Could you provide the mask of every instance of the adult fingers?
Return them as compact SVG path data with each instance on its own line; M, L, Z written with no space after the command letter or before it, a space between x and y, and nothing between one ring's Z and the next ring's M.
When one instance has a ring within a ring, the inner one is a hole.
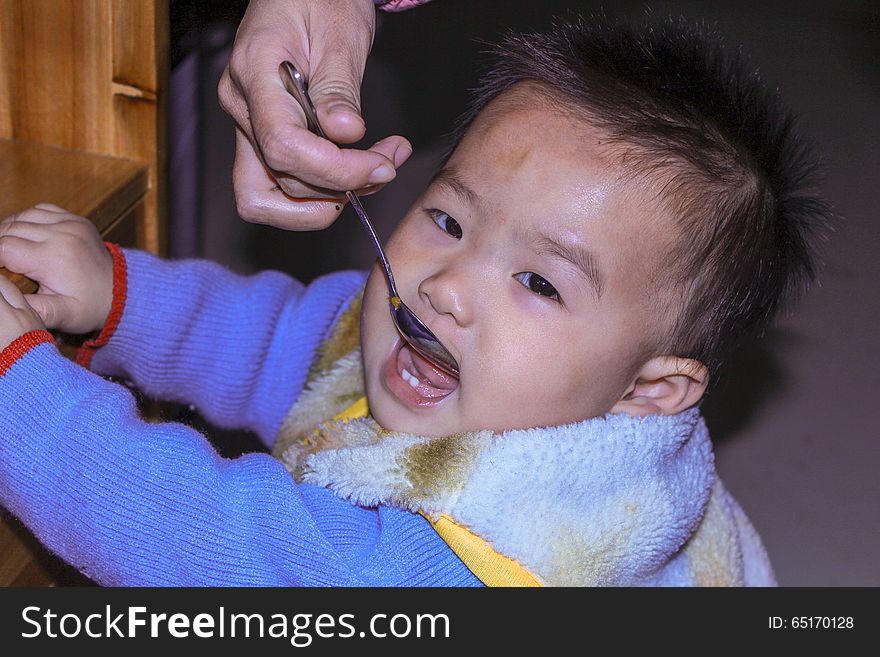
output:
M390 136L376 142L368 149L373 152L379 153L391 161L396 169L403 165L408 160L412 153L412 146L408 140L399 136Z
M378 153L353 149L341 149L331 142L315 135L305 128L304 114L298 104L283 88L275 66L274 80L252 96L250 107L238 102L230 102L224 106L236 121L238 128L248 139L251 148L246 148L245 161L253 153L257 156L287 194L294 197L317 196L315 190L337 190L356 189L369 184L383 183L392 180L396 174L393 163ZM237 155L244 142L239 138L237 142Z
M287 118L265 118L278 111L267 107L260 112L263 118L253 115L254 141L265 164L274 174L284 174L312 186L333 190L355 189L368 184L386 183L394 179L396 172L392 161L378 153L367 150L340 148L335 144L312 133L301 125L305 119L292 120Z
M289 196L280 189L274 177L267 172L240 128L237 132L236 153L233 169L233 178L237 209L240 216L250 222L271 225L288 230L315 230L325 228L335 220L344 205L344 197L324 199L320 197L321 192L300 185L294 193L301 193L297 198Z
M296 100L285 90L278 72L278 60L265 67L269 70L260 75L255 72L239 80L238 85L248 105L243 117L240 104L229 109L239 126L250 138L265 165L275 173L289 176L311 186L336 190L355 189L367 184L389 182L396 174L392 162L377 153L353 149L341 149L331 142L315 135L306 129L304 115ZM294 193L293 189L287 189L287 193ZM259 72L259 62L254 65Z
M403 165L409 158L412 153L412 147L407 139L397 136L391 136L377 142L368 150L381 153L393 161L396 169ZM382 183L378 184L371 184L365 187L356 190L359 195L367 195L375 193L384 188L387 183Z
M255 154L243 131L239 130L233 174L234 186L238 211L241 217L254 223L263 223L290 230L314 230L326 228L335 221L347 201L342 195L306 185L289 179L283 191L279 188L281 181L267 171ZM370 150L386 157L399 168L413 153L408 141L399 137L388 137L371 146ZM374 184L357 190L359 194L366 195L380 190L384 184Z

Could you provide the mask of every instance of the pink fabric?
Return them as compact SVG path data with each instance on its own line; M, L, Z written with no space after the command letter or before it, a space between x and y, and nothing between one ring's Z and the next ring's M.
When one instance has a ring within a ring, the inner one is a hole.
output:
M375 4L380 8L385 11L395 12L404 11L429 2L431 0L374 0Z

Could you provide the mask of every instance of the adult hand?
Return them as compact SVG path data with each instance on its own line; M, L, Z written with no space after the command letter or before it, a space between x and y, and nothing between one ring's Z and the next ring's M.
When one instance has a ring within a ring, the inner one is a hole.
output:
M246 220L293 230L312 230L328 227L338 216L344 203L344 190L375 191L395 177L397 168L407 160L413 149L403 136L386 137L367 150L344 149L307 131L304 114L284 87L278 72L280 62L290 60L306 75L321 124L330 141L349 144L362 138L366 129L360 114L360 86L375 27L375 10L372 0L251 0L239 27L228 66L222 76L218 90L222 107L236 120L237 130L233 182L239 215Z
M40 204L0 222L0 266L29 277L40 284L38 291L23 298L39 317L46 326L75 334L88 333L102 328L110 312L113 298L113 261L96 228L90 221L50 204Z

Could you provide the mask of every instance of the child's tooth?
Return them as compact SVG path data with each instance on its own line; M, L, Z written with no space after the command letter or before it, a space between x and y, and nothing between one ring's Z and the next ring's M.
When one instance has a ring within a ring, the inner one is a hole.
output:
M404 368L402 371L402 377L411 387L416 388L419 383L419 379L413 375L407 370Z

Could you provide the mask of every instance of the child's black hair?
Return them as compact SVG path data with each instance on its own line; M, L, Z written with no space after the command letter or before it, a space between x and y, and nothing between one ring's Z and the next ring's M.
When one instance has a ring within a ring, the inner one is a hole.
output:
M816 277L811 235L828 224L830 209L813 191L816 161L794 132L792 116L739 54L727 55L718 35L707 26L674 19L638 27L616 23L602 16L586 19L572 16L556 20L550 31L532 34L510 34L494 49L497 62L483 78L456 132L456 145L472 121L492 99L519 82L530 82L552 102L579 113L628 154L622 161L626 176L664 176L663 201L676 212L679 232L669 255L668 274L662 272L656 286L669 288L665 310L674 309L673 330L661 348L668 354L696 359L714 371L743 337L764 332L785 298L801 290Z

